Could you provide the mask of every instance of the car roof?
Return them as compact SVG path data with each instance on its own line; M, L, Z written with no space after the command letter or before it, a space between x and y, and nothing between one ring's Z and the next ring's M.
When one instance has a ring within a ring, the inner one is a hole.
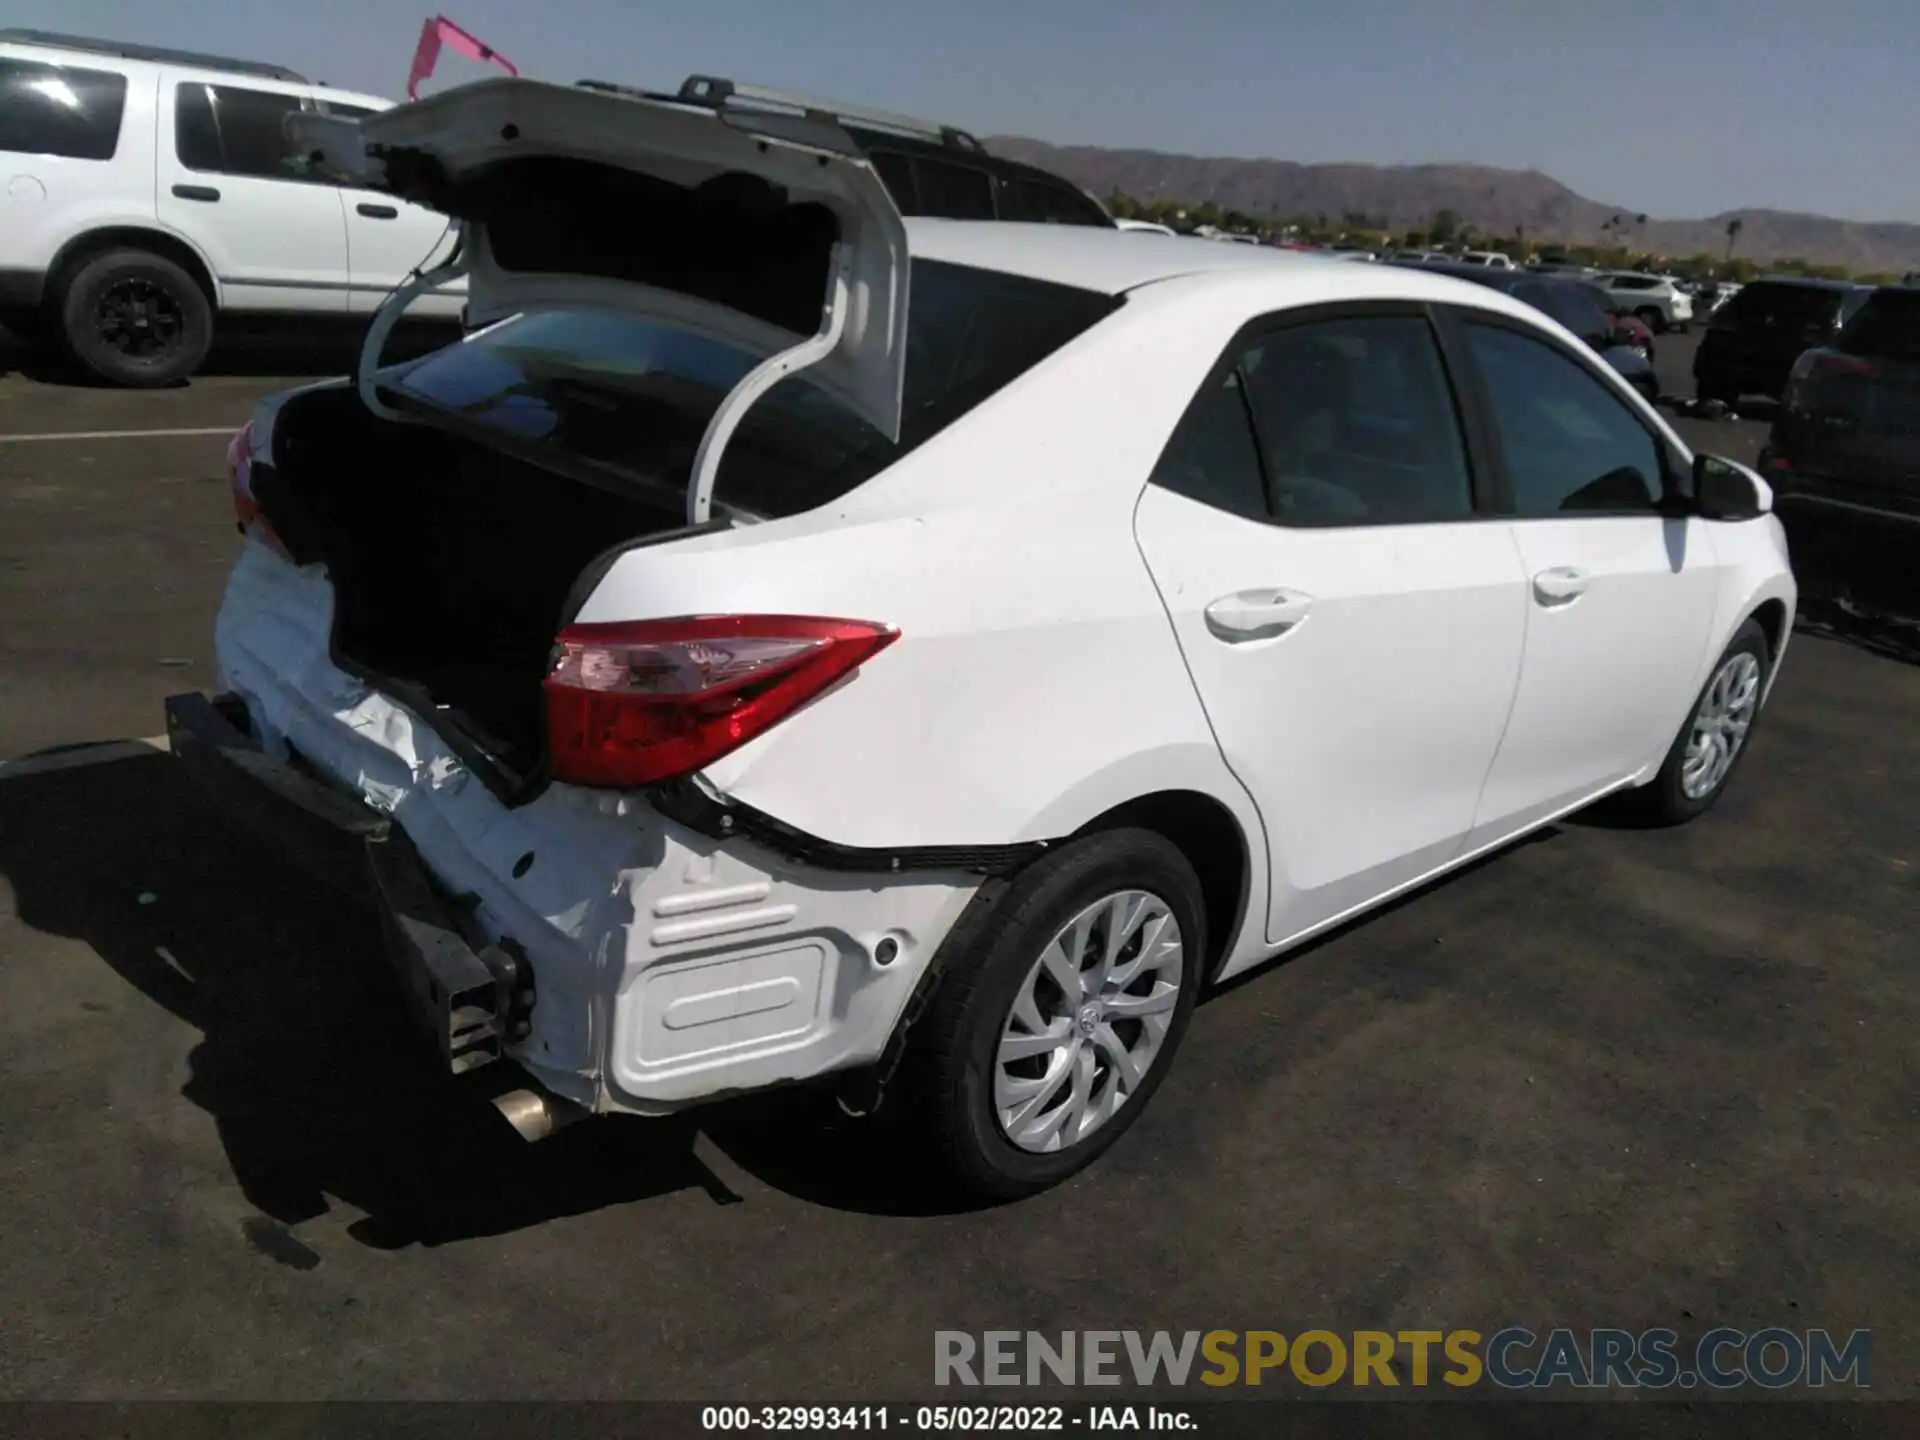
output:
M1527 277L1524 272L1491 271L1478 267L1350 263L1321 254L1261 246L1227 245L1187 236L1175 240L1136 231L1060 225L912 217L905 220L911 254L917 258L990 270L1030 279L1114 295L1165 280L1210 276L1226 279L1261 271L1299 280L1303 302L1348 298L1482 304L1484 292ZM1482 277L1496 277L1500 283L1486 285Z
M1814 277L1787 275L1765 275L1750 283L1780 286L1790 286L1838 291L1849 291L1872 288L1856 282Z

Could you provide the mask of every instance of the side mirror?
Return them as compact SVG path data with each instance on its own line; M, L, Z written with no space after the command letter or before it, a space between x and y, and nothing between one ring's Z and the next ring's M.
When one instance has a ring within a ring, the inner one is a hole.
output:
M1695 509L1703 517L1724 520L1746 520L1772 513L1774 496L1771 486L1753 469L1720 456L1699 453L1693 460L1693 485Z

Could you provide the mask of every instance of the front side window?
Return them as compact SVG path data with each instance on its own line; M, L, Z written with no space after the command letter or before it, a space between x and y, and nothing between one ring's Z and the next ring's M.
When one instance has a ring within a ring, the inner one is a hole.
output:
M104 162L115 156L123 116L127 86L124 76L113 72L0 58L0 152Z
M939 218L993 220L995 216L991 179L984 170L937 160L916 157L913 161L917 207L916 213Z
M1001 180L998 218L1003 221L1044 223L1104 227L1108 224L1107 216L1087 197L1067 186L1021 177Z
M1607 385L1547 343L1502 327L1471 321L1464 327L1494 414L1496 432L1512 487L1515 514L1522 518L1550 518L1584 514L1653 512L1661 502L1663 469L1659 444Z
M301 110L299 97L231 86L195 82L176 87L175 133L176 153L182 165L197 172L293 181L311 179L302 158L296 152L286 128L287 119Z
M529 313L387 373L382 386L433 411L457 416L473 428L659 487L684 488L705 426L722 399L758 362L757 356L659 322L607 309ZM781 382L752 406L726 450L715 487L718 502L749 515L771 518L795 514L829 502L890 465L1109 314L1118 303L1113 296L961 266L914 260L911 274L901 440L892 443L800 374Z

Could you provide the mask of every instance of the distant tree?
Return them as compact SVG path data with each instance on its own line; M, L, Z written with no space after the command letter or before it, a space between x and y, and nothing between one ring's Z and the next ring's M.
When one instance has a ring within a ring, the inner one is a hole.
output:
M1457 212L1449 208L1443 208L1437 212L1430 227L1430 235L1435 244L1447 244L1454 240L1461 227L1461 218Z
M1110 193L1107 204L1108 211L1117 218L1135 218L1140 214L1142 208L1139 202L1116 187Z
M1402 238L1402 243L1406 248L1415 249L1420 249L1426 246L1428 238L1427 231L1419 229L1409 229Z
M1759 272L1758 266L1752 260L1743 257L1726 262L1727 278L1737 283L1745 284L1754 280Z
M1190 218L1197 225L1219 226L1223 217L1221 210L1217 203L1211 200L1207 200L1190 209Z

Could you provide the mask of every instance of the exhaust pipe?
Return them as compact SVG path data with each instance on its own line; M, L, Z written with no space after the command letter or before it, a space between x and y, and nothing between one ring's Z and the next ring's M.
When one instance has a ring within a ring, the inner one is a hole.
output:
M495 1097L492 1103L521 1137L530 1142L541 1140L578 1121L589 1117L593 1112L582 1106L558 1097L527 1089L520 1089Z

